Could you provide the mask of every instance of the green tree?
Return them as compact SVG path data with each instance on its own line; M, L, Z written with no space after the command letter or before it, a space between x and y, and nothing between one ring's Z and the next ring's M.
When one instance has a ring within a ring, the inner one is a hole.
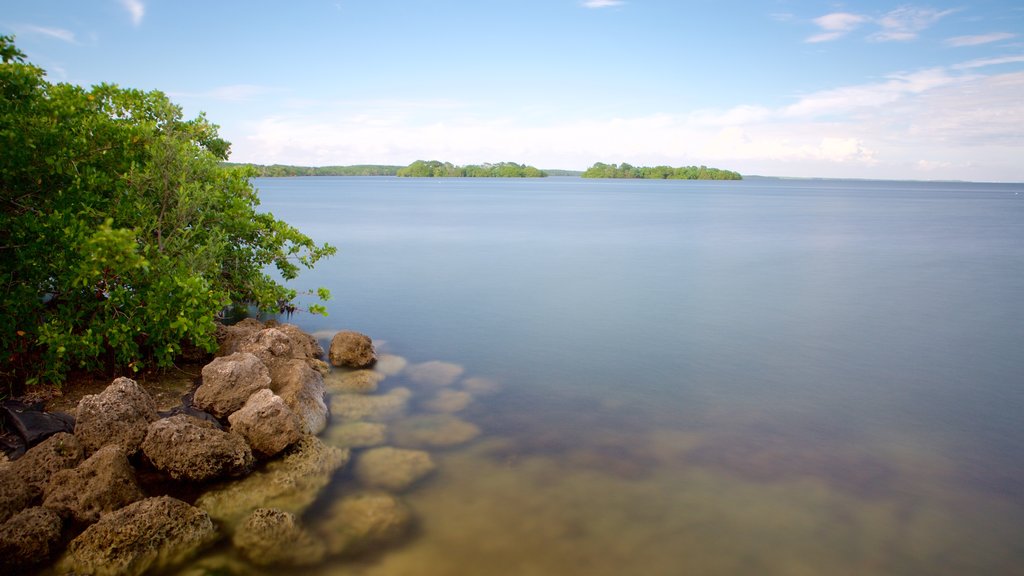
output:
M45 378L59 383L70 368L141 369L148 366L169 366L187 343L212 351L215 346L215 321L227 306L251 304L266 312L291 308L297 292L271 277L272 269L285 282L336 250L329 245L319 245L289 225L257 210L260 201L251 184L252 169L222 167L230 148L204 116L190 120L163 94L102 85L90 88L46 82L43 70L26 63L10 37L0 36L0 223L0 296L6 313L0 317L0 377L15 385L26 378ZM310 311L324 313L323 305L313 305Z

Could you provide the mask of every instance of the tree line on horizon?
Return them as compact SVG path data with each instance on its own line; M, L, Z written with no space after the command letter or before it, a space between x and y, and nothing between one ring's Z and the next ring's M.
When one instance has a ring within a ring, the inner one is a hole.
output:
M674 179L697 180L742 180L742 176L738 172L702 166L691 166L675 167L665 166L643 167L635 167L627 163L617 164L608 164L597 162L580 175L584 178L648 179Z
M546 177L547 173L534 167L513 162L485 163L481 165L456 166L449 162L416 160L407 167L398 170L397 176L402 177L475 177L524 178L533 178Z

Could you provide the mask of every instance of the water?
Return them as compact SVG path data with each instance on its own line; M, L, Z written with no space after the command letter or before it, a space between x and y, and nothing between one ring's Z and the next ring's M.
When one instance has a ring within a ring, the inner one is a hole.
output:
M434 452L439 471L403 497L417 515L417 529L407 541L362 560L328 563L319 572L374 575L551 574L1024 574L1024 361L1024 185L751 179L735 182L347 178L257 179L264 208L340 252L300 278L303 287L327 286L333 292L329 318L295 317L299 326L327 337L338 328L367 332L385 350L415 364L438 359L501 385L500 393L477 396L459 416L480 426L484 435L464 446Z

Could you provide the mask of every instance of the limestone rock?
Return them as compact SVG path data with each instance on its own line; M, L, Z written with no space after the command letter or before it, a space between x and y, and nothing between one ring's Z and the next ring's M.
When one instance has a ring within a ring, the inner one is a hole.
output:
M476 425L449 414L438 414L417 416L401 420L394 425L392 431L392 439L397 446L419 448L440 448L456 446L471 441L480 435L481 431Z
M475 395L486 395L493 394L501 390L501 385L491 379L482 377L470 377L463 380L461 384L464 390Z
M345 394L334 395L331 399L331 413L336 417L342 420L387 420L392 419L404 413L412 394L408 388L401 387L390 390L387 394L377 395Z
M326 433L325 440L328 444L342 448L363 448L383 445L387 440L387 426L382 423L358 421L345 422L329 427Z
M366 335L352 331L340 331L333 337L330 345L329 354L330 363L335 366L340 367L359 369L373 366L377 358L371 339Z
M410 366L405 370L409 377L414 383L432 387L442 387L449 386L455 382L464 371L464 368L460 365L448 362L435 360L421 363Z
M440 390L431 398L424 402L423 406L429 411L447 413L455 413L463 410L472 402L473 398L471 394L465 391L444 388Z
M250 318L246 318L233 325L217 325L216 337L219 345L218 355L223 356L228 356L238 351L238 347L241 342L254 333L264 329L264 325L256 319Z
M271 379L276 381L277 377L276 373L279 366L291 360L308 360L303 344L294 342L290 336L277 328L265 328L246 337L239 344L237 348L239 352L248 352L258 357L267 367L270 371Z
M228 418L232 431L242 436L254 452L266 457L274 456L296 442L302 437L303 425L297 416L286 404L283 399L267 388L253 394L241 409L231 414Z
M386 376L374 370L362 369L360 370L334 370L325 377L325 384L329 392L334 393L368 394L376 392L379 384Z
M412 521L412 514L408 506L396 497L385 492L364 492L347 496L331 504L324 521L316 528L325 540L329 555L354 555L398 539L407 533Z
M314 337L292 324L281 324L274 327L278 330L284 333L292 340L295 352L309 359L318 359L324 355L324 351L318 340Z
M87 529L70 543L67 554L61 563L61 569L78 574L93 574L99 576L134 576L166 569L190 558L218 539L217 530L209 516L201 510L168 495L142 500L105 516Z
M63 470L55 473L45 491L43 506L80 523L95 523L102 514L113 511L137 501L145 497L137 482L134 472L121 446L112 444L103 447L74 469Z
M237 477L248 473L253 468L254 460L250 446L240 434L222 431L210 423L184 414L178 415L157 421L150 425L142 449L146 456L156 468L168 474L174 479L200 482L223 477Z
M356 463L355 470L356 477L366 486L397 492L403 491L411 486L416 482L429 474L435 469L435 465L429 454L424 451L395 448L390 446L370 449L360 455Z
M46 562L57 550L61 540L62 520L57 513L41 507L33 507L22 511L0 525L0 568L16 571Z
M232 540L234 545L253 563L260 566L275 565L306 566L318 563L323 560L326 551L324 542L303 527L293 513L267 508L257 508L237 528Z
M240 409L252 394L262 389L270 388L271 380L268 368L254 354L241 352L230 355L216 358L202 369L202 383L196 391L193 400L195 406L219 418L223 418Z
M0 523L4 522L21 511L33 505L42 494L42 490L39 486L28 482L12 468L6 468L0 471Z
M12 463L11 467L23 481L35 485L41 490L48 484L52 475L57 471L76 467L83 460L83 450L77 438L71 434L64 432L53 435L27 451L21 458Z
M374 370L386 376L396 376L404 370L409 362L403 357L392 354L380 354L376 363L374 366Z
M298 417L305 433L316 435L323 431L327 424L328 410L325 399L326 391L322 374L311 368L305 360L293 360L278 363L272 389Z
M197 506L208 512L213 518L232 527L257 508L264 507L276 508L299 515L312 504L320 492L330 481L335 472L349 461L349 451L328 446L315 436L305 436L279 459L269 462L263 470L257 471L245 478L204 493L197 501Z
M158 419L155 402L135 381L128 378L117 378L102 393L83 397L78 405L75 433L86 454L91 454L107 444L119 444L129 456L135 453L145 438L148 426L152 422Z

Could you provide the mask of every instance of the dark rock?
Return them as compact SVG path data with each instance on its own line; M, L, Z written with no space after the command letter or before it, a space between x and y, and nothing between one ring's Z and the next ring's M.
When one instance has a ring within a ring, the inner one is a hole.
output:
M32 506L42 494L41 488L25 481L17 471L12 468L0 469L0 522L4 522L26 508Z
M204 421L183 414L151 423L141 449L154 467L168 474L176 480L203 481L224 477L235 477L247 474L252 468L254 461L251 449L243 437L236 433L223 431Z
M62 470L54 474L45 490L43 506L80 523L95 523L102 514L110 512L142 499L144 495L136 480L134 471L121 447L117 445L106 445L74 469Z
M324 542L303 527L294 514L276 509L258 508L249 515L237 528L233 538L234 545L254 564L263 566L275 565L307 566L322 562L326 552Z
M90 454L108 444L119 444L129 456L135 453L145 438L149 424L158 419L155 402L135 381L128 378L118 378L100 394L84 396L78 405L75 432L86 453Z
M0 568L6 568L15 572L47 562L57 550L60 543L62 530L62 519L54 512L41 507L34 507L23 510L0 525Z
M242 407L251 395L261 389L270 388L271 382L269 370L255 355L243 352L216 358L202 369L202 383L196 391L192 401L195 406L214 415L218 418L224 418Z
M45 489L53 474L61 470L74 468L82 462L84 455L83 450L77 438L73 435L66 432L61 432L51 436L41 443L27 451L25 455L13 463L11 467L23 481L35 485L41 490Z
M352 331L341 331L333 337L330 345L329 356L330 362L333 366L359 369L373 366L377 358L371 339L366 335Z
M162 496L139 501L105 516L87 529L70 543L67 554L60 564L62 570L80 574L92 574L100 576L136 576L149 572L156 572L184 562L218 539L217 530L209 516L201 510L169 496Z
M31 405L15 400L9 400L2 403L2 412L8 426L12 428L25 440L26 444L30 447L59 432L74 432L75 418L69 414L57 412L50 413L42 410L40 406Z
M303 423L281 398L268 389L263 389L251 395L243 407L229 416L231 430L245 438L252 450L266 457L274 456L299 440L303 433Z

